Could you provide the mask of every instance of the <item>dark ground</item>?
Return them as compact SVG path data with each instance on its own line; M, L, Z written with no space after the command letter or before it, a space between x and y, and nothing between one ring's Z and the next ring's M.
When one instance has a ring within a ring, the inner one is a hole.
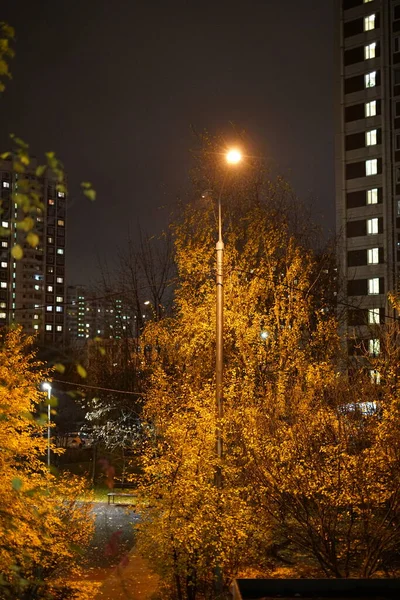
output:
M93 504L93 512L96 518L95 523L95 532L85 559L85 565L89 569L96 568L111 568L122 562L134 545L134 524L138 521L139 517L128 505L109 505L104 502L98 502Z

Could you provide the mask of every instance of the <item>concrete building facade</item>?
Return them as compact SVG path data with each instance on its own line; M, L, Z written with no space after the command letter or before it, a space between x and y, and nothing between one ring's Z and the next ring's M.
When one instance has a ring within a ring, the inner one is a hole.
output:
M57 190L56 181L47 170L39 176L36 175L36 164L33 160L24 173L16 172L11 160L0 160L0 204L1 208L0 255L0 327L17 323L21 324L27 334L35 334L40 344L63 345L65 340L65 303L66 281L65 277L66 243L66 192ZM29 185L42 204L42 208L30 209L27 214L15 195L23 186ZM39 237L39 244L33 248L26 240L26 233L18 224L28 215L34 219L34 231ZM19 260L14 260L10 248L19 243L23 250L23 257Z
M358 346L356 338L361 338L371 354L379 354L379 339L373 332L393 312L387 304L387 293L397 289L400 271L400 0L337 0L336 5L336 165L336 195L337 229L339 237L339 263L343 284L340 300L347 316L343 321L343 333L348 335L350 340L350 354Z

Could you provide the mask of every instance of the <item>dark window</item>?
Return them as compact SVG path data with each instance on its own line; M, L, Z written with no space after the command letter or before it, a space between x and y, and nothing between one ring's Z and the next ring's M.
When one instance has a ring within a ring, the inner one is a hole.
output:
M393 17L395 20L400 19L400 5L398 5L394 7L393 13Z
M348 343L348 353L350 356L361 355L365 354L367 350L365 345L365 341L361 340L350 340Z
M368 286L367 279L356 279L347 282L347 290L348 296L368 295L367 294Z
M343 33L345 38L349 37L363 33L364 28L363 25L363 18L358 18L358 19L347 22L344 23L343 29Z
M360 47L350 49L345 51L344 54L344 65L346 66L360 62L364 61L364 46L360 46Z
M349 122L366 118L365 107L365 103L345 107L345 122ZM379 115L381 114L381 101L376 99L376 114ZM400 117L400 112L399 115Z
M343 10L350 9L363 4L363 0L343 0L342 4L343 8Z
M351 221L347 223L346 231L347 235L347 237L355 237L362 236L366 235L366 221L364 220L359 220L357 221Z
M350 193L346 195L346 204L347 208L356 208L360 206L365 206L367 202L366 197L366 192L367 191L363 190L359 192L350 192Z
M345 139L345 147L346 151L349 151L365 147L365 132L361 132L355 134L347 135Z
M352 309L348 309L348 321L349 325L356 326L364 325L367 323L368 315L368 314L366 309L361 309L356 308Z
M363 161L364 162L359 162L346 164L346 180L363 177L366 175L365 166L365 162Z
M364 76L362 75L359 75L345 79L344 86L344 94L348 94L356 92L363 90L365 86L364 81ZM378 85L378 83L375 84Z
M367 264L367 252L366 248L361 250L357 250L349 251L347 254L347 262L349 267L361 266Z

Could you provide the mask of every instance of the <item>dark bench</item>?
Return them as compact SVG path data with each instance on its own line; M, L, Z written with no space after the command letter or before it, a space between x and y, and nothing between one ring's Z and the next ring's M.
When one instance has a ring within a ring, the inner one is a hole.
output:
M134 498L136 494L131 493L121 492L109 492L108 494L107 492L108 501L108 505L110 505L110 503L115 504L115 499L116 497L129 498Z

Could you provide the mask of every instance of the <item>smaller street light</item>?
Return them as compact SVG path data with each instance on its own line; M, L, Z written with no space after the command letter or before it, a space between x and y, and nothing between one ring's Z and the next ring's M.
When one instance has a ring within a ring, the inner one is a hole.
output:
M50 415L51 409L50 404L52 387L50 383L46 382L45 381L42 385L42 389L47 392L48 402L47 409L48 407L47 416L48 423L47 428L47 464L49 470L50 468L50 442L51 428L50 430L51 413Z

